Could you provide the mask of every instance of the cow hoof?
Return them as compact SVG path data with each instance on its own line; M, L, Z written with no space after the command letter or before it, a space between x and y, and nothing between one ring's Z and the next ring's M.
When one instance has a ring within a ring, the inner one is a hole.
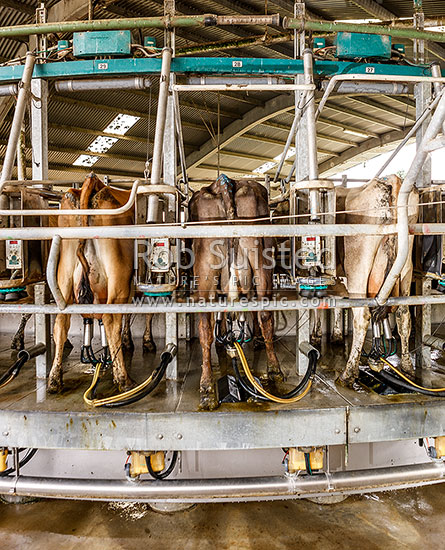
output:
M122 349L124 353L133 353L135 348L134 344L132 340L123 340L122 343Z
M61 393L61 392L63 388L63 384L62 379L52 379L50 378L48 382L47 391L51 394L56 394Z
M415 375L415 373L413 365L410 357L408 357L404 358L402 355L401 364L401 369L403 373L409 377L414 379Z
M253 338L253 348L256 352L257 351L265 349L265 345L264 338L262 337L257 336Z
M285 377L280 368L278 365L268 365L267 370L267 376L269 380L275 383L280 383L285 381Z
M128 377L127 379L123 380L118 380L114 378L114 382L115 384L118 388L119 392L125 392L130 390L137 386L137 383L132 380L132 379Z
M153 340L143 341L143 353L156 353L156 346Z
M356 377L352 375L352 376L343 373L339 376L338 376L335 382L339 385L343 387L350 388L352 388L356 379Z
M207 388L200 387L200 400L199 409L204 411L208 411L215 410L219 405L214 388L213 387Z
M333 334L331 338L331 343L335 345L339 345L344 343L343 335L342 334L338 334L338 335Z

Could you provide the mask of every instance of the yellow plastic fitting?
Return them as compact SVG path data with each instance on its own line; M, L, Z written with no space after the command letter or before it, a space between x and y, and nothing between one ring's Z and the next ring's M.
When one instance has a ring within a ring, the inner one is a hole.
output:
M150 462L152 470L157 473L158 472L162 472L165 468L165 455L163 451L159 451L150 455Z
M4 472L7 468L7 463L8 449L6 448L2 448L0 451L0 472Z
M440 436L435 438L435 446L437 458L441 458L445 456L445 436Z

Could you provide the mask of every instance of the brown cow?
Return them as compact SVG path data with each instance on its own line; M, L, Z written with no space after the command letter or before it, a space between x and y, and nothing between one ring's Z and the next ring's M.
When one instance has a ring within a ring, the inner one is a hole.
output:
M337 237L337 276L345 276L348 296L353 298L376 297L397 254L397 243L396 236L366 236ZM338 212L349 211L337 215L337 223L345 224L391 224L397 222L397 212L395 208L402 180L394 174L385 178L374 179L364 186L357 188L336 187L336 208ZM350 353L346 366L337 381L342 385L352 385L359 373L359 366L363 346L372 312L374 320L382 319L390 310L384 307L371 310L367 307L352 308L353 320L353 339ZM408 306L399 306L396 310L397 327L401 341L401 369L411 376L414 372L409 351L409 338L411 330L411 320ZM412 253L414 237L410 235L408 258L399 279L392 292L393 296L409 296L413 270ZM409 223L415 223L418 216L418 193L414 189L409 198ZM336 310L334 325L334 340L339 341L342 337L339 321L341 310Z
M134 245L132 240L118 239L93 239L89 240L62 240L57 276L58 284L67 303L128 303L132 289L133 263ZM92 172L86 179L80 190L72 189L68 190L61 202L61 209L94 208L101 209L118 208L128 201L129 191L114 189L104 185ZM111 356L113 360L113 378L120 390L128 389L132 384L125 367L121 344L122 314L105 314L93 316L103 320ZM54 326L55 356L50 374L48 387L50 392L59 392L62 388L62 355L70 324L70 315L58 314ZM120 215L92 216L58 216L58 225L62 227L77 227L83 225L101 226L114 225L125 225L134 223L134 208Z
M251 296L254 289L259 300L271 297L273 268L270 253L274 247L272 238L262 238L218 239L195 239L193 245L195 260L193 269L197 288L195 295L200 299L208 300L213 298L220 292L234 298L240 293ZM266 189L256 181L250 180L233 181L223 175L212 184L193 194L189 207L191 221L202 221L236 219L249 219L269 216L268 198ZM210 351L213 340L213 333L210 313L199 313L199 336L203 354L202 373L200 384L200 406L204 409L212 409L218 406L213 383ZM275 379L282 379L279 363L274 350L273 341L274 326L273 313L269 311L261 311L258 317L266 349L268 364L268 375ZM233 251L233 261L229 260Z

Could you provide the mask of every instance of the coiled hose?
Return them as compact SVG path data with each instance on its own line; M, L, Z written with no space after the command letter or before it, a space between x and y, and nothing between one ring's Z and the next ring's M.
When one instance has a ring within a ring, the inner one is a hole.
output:
M102 363L96 364L92 382L84 394L83 399L86 404L95 408L104 406L108 408L124 406L138 401L153 391L160 383L165 373L167 367L176 354L177 349L176 345L169 343L162 353L160 364L145 381L136 387L128 391L116 395L101 399L95 399L91 396L95 394L99 380Z
M287 393L282 395L276 396L270 393L261 386L255 379L249 367L248 363L241 346L238 342L233 342L239 357L250 386L244 382L240 374L236 361L236 357L231 358L237 380L243 389L254 398L260 398L261 400L270 401L283 404L296 402L302 399L309 391L311 387L313 378L316 372L318 353L315 349L308 352L309 363L308 368L302 380L294 389Z

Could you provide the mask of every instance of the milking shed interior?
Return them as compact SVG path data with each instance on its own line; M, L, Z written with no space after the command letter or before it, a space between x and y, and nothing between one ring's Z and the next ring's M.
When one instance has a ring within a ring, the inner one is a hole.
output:
M198 502L320 497L327 503L351 494L440 483L445 473L445 349L442 217L444 181L432 181L430 153L445 146L445 76L445 5L436 0L338 0L291 2L286 0L122 1L0 1L0 303L0 493L20 498L29 496L149 502L155 509L174 510ZM223 299L223 276L217 281L219 296L202 300L198 269L189 258L202 258L196 244L223 238L229 294ZM266 281L266 294L244 292L233 258L252 249L271 241L277 265ZM401 180L391 178L386 165L360 182L337 176L343 170L386 151L398 152L415 141L416 151ZM363 294L354 291L352 281L364 271L368 250L374 246L386 256L374 291L367 278ZM118 283L131 273L125 300L92 299L97 281L111 282L111 270ZM90 278L82 299L69 295L60 265L68 259L81 262L71 275ZM118 358L135 383L122 389L113 385ZM92 267L92 259L126 249L107 269ZM204 388L200 370L204 352L213 366L213 379ZM254 192L255 215L243 213L240 195ZM49 377L53 361L64 369L63 389ZM337 383L352 360L359 369L346 384ZM124 336L112 334L112 323L125 313ZM203 334L210 331L219 346L203 352ZM212 202L202 218L192 211L199 200ZM274 353L286 380L270 376ZM60 334L70 313L71 326L65 346ZM216 327L197 323L211 313ZM264 327L274 318L273 340Z

